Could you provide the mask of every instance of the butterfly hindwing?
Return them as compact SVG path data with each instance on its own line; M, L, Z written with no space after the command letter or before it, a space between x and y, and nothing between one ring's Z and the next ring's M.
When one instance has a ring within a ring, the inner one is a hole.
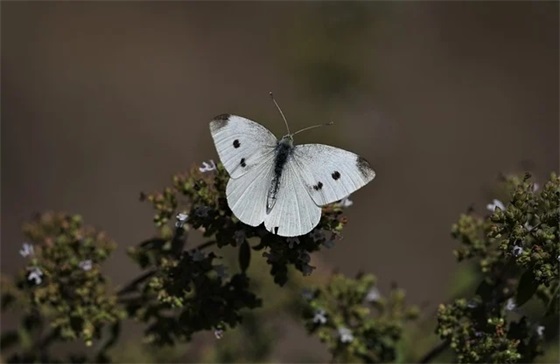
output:
M264 222L267 230L275 234L286 237L291 237L303 235L312 230L319 222L321 215L321 209L311 198L305 187L305 182L301 177L297 167L293 159L289 159L285 165L281 174L279 187L276 202L270 212L264 216Z
M258 226L265 220L267 195L273 175L273 155L268 159L264 159L261 163L250 169L244 174L237 178L230 178L226 188L226 194L229 207L238 219L244 223L251 226Z
M243 175L256 166L273 157L277 139L270 131L263 126L251 120L235 115L224 114L214 118L210 125L211 134L213 138L219 156L222 163L232 178L237 178Z
M292 159L298 174L303 180L305 184L305 188L315 203L320 206L325 205L340 200L349 195L369 182L375 177L375 173L366 160L351 152L342 149L320 144L305 144L295 146Z

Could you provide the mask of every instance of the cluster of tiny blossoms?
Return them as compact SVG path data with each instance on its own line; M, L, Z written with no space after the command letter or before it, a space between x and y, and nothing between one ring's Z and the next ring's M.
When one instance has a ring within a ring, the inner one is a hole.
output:
M154 222L160 228L162 236L169 238L174 234L173 229L179 226L187 231L193 229L201 231L205 237L213 239L211 243L219 247L231 246L240 248L240 267L243 271L249 263L252 251L260 252L266 258L275 282L282 286L287 280L288 266L292 265L305 275L311 274L314 268L310 263L310 253L318 250L323 246L329 248L333 246L335 241L341 237L341 231L346 221L341 211L353 203L347 198L341 201L324 207L322 217L317 227L306 235L290 238L281 237L268 232L263 226L253 227L244 224L237 219L228 207L225 192L229 177L222 165L211 162L204 162L202 166L193 168L188 174L180 174L173 177L173 185L160 193L142 196L152 203L156 211Z
M360 275L355 279L347 278L339 274L334 274L325 287L305 291L303 295L304 301L304 315L308 332L317 335L322 342L326 343L335 361L340 362L362 362L375 363L390 362L396 359L397 346L403 333L405 323L416 318L419 312L416 307L406 307L404 303L404 292L399 289L394 289L390 292L388 297L383 297L375 285L375 278L371 275Z
M159 237L148 240L129 250L129 255L144 269L150 270L146 275L121 291L121 296L130 315L149 324L146 333L148 341L161 344L171 344L178 340L189 340L194 332L213 329L217 338L221 338L227 328L235 327L241 320L240 312L244 309L252 309L261 305L261 300L249 290L249 278L246 274L253 254L258 253L265 257L275 282L281 286L288 280L288 267L293 266L305 275L311 274L314 267L310 265L310 253L317 250L322 246L330 247L338 239L345 220L342 216L342 209L352 204L349 198L324 208L322 218L318 226L306 236L287 238L271 234L263 226L253 227L245 225L236 218L228 207L225 192L229 177L222 165L210 161L192 169L189 173L173 176L173 185L160 192L141 196L152 204L155 210L154 222L159 231ZM238 267L226 267L214 253L205 251L211 247L223 248L227 246L234 247L238 252ZM189 247L186 242L189 231L198 230L208 240L199 247ZM166 312L170 320L162 322L160 312Z
M77 215L68 215L60 213L44 213L23 227L27 241L22 246L19 252L26 265L15 282L5 279L3 283L3 308L16 307L23 310L22 325L17 337L22 338L26 335L34 335L44 330L50 341L56 338L63 340L82 339L87 345L91 345L94 339L100 337L102 328L115 323L124 316L124 312L118 307L115 293L111 291L99 268L116 246L105 234L83 226L81 217ZM32 356L19 359L34 360L38 359Z
M542 352L542 344L546 330L546 324L559 315L559 280L560 244L558 224L560 216L560 179L554 173L542 188L530 181L528 174L524 178L508 177L505 181L505 188L508 198L506 203L496 199L486 206L490 215L482 216L472 213L461 216L457 224L453 225L452 234L462 245L454 252L458 260L475 259L479 266L482 279L473 299L459 299L448 305L440 305L437 331L441 338L450 343L460 362L529 362ZM533 299L541 301L544 308L539 318L531 317L524 312L524 304Z

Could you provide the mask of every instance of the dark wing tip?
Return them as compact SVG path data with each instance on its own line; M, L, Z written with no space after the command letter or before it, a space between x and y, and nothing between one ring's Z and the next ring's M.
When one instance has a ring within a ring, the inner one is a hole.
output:
M216 131L226 126L228 123L231 116L230 114L222 114L215 117L214 117L210 124L210 127L212 131Z
M360 156L358 156L356 160L356 165L359 170L364 177L365 178L369 180L373 179L375 177L375 173L373 169L371 167L368 161L364 158Z

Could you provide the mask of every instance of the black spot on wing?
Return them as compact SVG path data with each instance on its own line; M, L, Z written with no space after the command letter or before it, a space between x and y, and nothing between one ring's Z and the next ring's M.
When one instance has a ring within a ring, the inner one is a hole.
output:
M333 176L331 177L335 180L338 180L341 176L340 172L336 171L334 171L331 176Z
M321 190L323 186L322 182L319 181L316 185L313 186L313 188L316 192L317 191Z
M230 116L232 115L228 114L222 114L217 116L212 120L211 125L212 130L215 131L220 129L224 127L228 124Z
M274 234L278 235L276 234L278 234L279 227L274 227Z
M242 158L240 162L241 167L246 167L246 165L245 158Z
M356 165L361 173L364 177L365 178L367 178L375 176L375 173L371 167L369 163L365 158L358 156L356 161Z
M238 139L235 139L233 143L234 148L238 148L240 147L240 143Z

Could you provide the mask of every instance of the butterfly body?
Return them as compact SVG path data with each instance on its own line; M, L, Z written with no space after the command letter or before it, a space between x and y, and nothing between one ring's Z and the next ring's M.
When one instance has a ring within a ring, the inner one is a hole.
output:
M282 138L277 144L275 149L274 168L274 176L269 189L267 199L267 213L270 213L275 204L277 195L280 187L280 181L284 168L294 149L293 143L293 139L291 135L287 135Z
M366 160L353 153L337 148L320 144L293 145L293 135L289 134L279 140L263 126L253 121L239 116L225 114L217 117L210 123L210 130L223 165L230 175L226 190L228 205L238 219L251 226L257 226L264 222L266 229L275 234L288 237L303 235L309 232L318 224L321 214L321 206L340 200L369 182L376 176Z

